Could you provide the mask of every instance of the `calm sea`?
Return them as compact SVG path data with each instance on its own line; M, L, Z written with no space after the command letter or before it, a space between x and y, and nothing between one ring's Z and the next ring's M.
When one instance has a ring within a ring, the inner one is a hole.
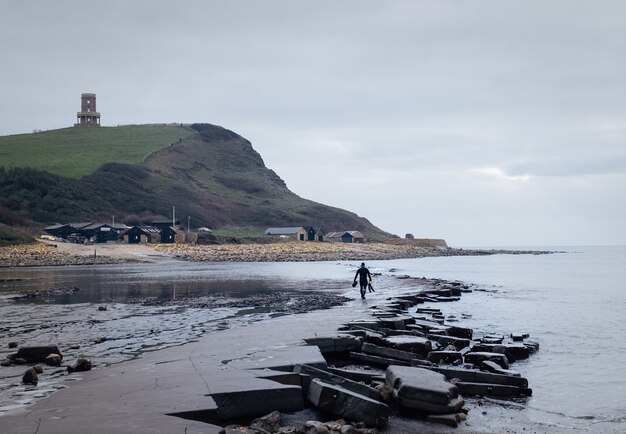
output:
M532 339L541 343L540 351L528 360L514 364L511 368L519 370L527 377L534 392L524 411L530 420L552 423L562 427L587 428L600 432L626 432L626 274L626 246L613 247L549 247L544 249L567 252L548 255L501 255L478 257L429 258L380 262L375 264L378 268L394 267L397 274L455 279L473 283L490 292L476 292L463 298L461 302L447 309L472 314L472 319L465 322L475 327L498 333L520 332L529 333Z
M534 393L528 401L512 410L515 418L583 431L626 433L626 247L543 247L540 249L564 252L546 255L507 255L428 258L367 262L371 271L383 274L375 278L377 292L368 297L367 304L373 304L406 290L394 275L462 280L484 290L464 295L460 302L438 304L445 314L472 316L462 324L491 333L527 333L541 345L540 351L529 359L511 366L528 378ZM91 304L119 300L109 310L116 308L117 322L94 323L93 333L111 336L117 329L99 329L95 327L118 327L123 320L126 335L118 338L130 349L145 347L147 339L162 339L152 343L156 348L195 338L205 330L215 330L210 321L217 324L241 317L228 310L213 312L213 320L205 312L189 309L165 311L160 315L124 305L123 297L152 295L165 299L172 299L184 295L208 295L218 292L240 297L253 293L290 289L330 291L355 298L354 307L365 308L350 285L357 262L287 263L188 263L173 261L168 263L115 266L0 269L0 321L8 331L26 318L30 328L38 329L37 318L64 317L68 327L55 329L55 337L63 341L63 334L76 335L71 324L81 324L84 319L73 318L78 315L94 315ZM14 304L1 295L29 288L65 288L79 286L81 291L57 297L53 304L39 305L35 302ZM171 334L161 333L161 338L140 334L146 330L157 329L164 324L173 330ZM2 391L0 386L0 397L10 401L12 387ZM28 341L28 336L19 335L21 340Z

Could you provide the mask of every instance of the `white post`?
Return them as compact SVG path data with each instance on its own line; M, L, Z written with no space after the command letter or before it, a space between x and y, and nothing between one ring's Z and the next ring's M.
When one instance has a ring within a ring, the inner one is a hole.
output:
M175 227L175 206L173 206L173 213L172 222L172 226Z

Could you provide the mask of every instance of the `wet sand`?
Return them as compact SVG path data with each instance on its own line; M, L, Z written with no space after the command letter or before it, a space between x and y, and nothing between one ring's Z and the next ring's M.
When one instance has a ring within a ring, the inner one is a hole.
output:
M79 426L84 433L132 432L154 426L153 432L166 432L155 428L176 428L175 432L212 432L208 425L204 430L200 423L163 415L181 405L210 393L215 379L227 374L232 364L224 365L225 360L246 359L270 349L276 349L301 344L303 339L313 336L333 335L345 321L368 317L372 306L384 300L386 295L375 292L367 301L353 300L334 308L264 320L247 327L234 327L206 334L195 342L143 354L140 358L81 374L82 381L73 381L69 388L60 390L17 414L1 417L2 426L10 432L39 433L73 432ZM485 401L471 402L468 422L453 431L467 434L484 433L551 433L572 432L556 426L531 422L521 410L506 408L506 404L491 404ZM395 417L382 433L451 433L450 428L403 417ZM296 417L309 417L305 414Z

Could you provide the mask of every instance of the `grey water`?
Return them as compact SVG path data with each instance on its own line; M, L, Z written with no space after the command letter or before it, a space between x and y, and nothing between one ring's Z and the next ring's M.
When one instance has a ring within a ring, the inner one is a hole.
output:
M534 395L515 410L518 418L566 428L599 432L626 432L626 323L626 247L542 247L542 249L565 252L547 255L507 255L422 258L367 262L371 271L377 273L372 303L407 290L396 276L404 275L464 281L473 285L474 292L463 296L461 302L431 305L442 309L445 314L464 315L463 325L491 333L527 333L541 345L540 351L529 359L511 365L529 379ZM0 269L0 336L2 341L15 331L12 325L21 322L35 329L56 315L80 325L87 322L94 331L89 336L101 333L115 336L115 345L108 349L114 362L116 352L138 353L151 346L158 348L191 340L222 327L245 326L256 320L270 318L263 311L239 316L237 309L201 310L174 306L145 308L124 303L126 299L150 296L166 300L189 296L220 296L245 298L255 294L289 290L335 293L357 299L357 295L350 285L357 262L275 263L188 263L173 261L167 263L81 267ZM52 296L43 305L38 300L14 302L7 295L27 289L68 288L79 287L77 292ZM72 341L76 326L65 331L48 328L38 332L62 340ZM109 310L99 313L93 306L108 302Z

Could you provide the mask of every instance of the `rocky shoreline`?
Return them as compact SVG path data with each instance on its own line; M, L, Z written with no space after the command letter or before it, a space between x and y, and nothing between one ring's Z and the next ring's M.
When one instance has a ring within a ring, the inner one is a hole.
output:
M523 398L531 393L526 380L509 367L509 363L529 356L539 348L523 334L489 335L461 325L466 316L445 315L445 307L473 289L461 283L434 279L395 277L396 282L413 289L403 295L379 299L376 303L364 305L365 317L356 316L337 322L342 315L326 308L342 305L345 299L318 295L312 301L323 298L318 307L325 320L313 316L311 303L291 303L294 294L278 294L236 301L226 299L205 304L206 300L182 299L174 303L212 309L227 306L249 308L271 305L273 311L280 314L307 312L302 316L284 316L283 326L272 325L277 319L239 330L231 329L229 342L241 344L241 348L223 348L224 338L206 336L212 344L201 344L199 354L185 346L183 359L174 347L141 359L125 363L119 370L137 373L128 377L108 374L95 378L97 386L86 386L85 390L98 396L128 386L129 392L119 391L120 395L132 397L132 391L143 390L142 381L166 378L175 372L176 377L169 380L189 398L172 408L172 391L170 386L152 390L150 400L158 404L157 413L184 417L163 420L162 431L167 432L168 424L181 424L182 420L201 421L207 432L290 433L356 433L437 432L436 424L476 428L476 409L486 397L494 396L500 399ZM74 401L81 395L59 391L59 405L55 399L46 405L62 409L75 408L77 413L63 421L49 421L45 423L75 426L81 418L95 417ZM252 419L275 410L293 414L285 422L275 413L270 419L278 419L271 428ZM199 364L203 364L202 378L208 382L205 389L189 383ZM155 414L143 422L142 412L125 415L153 429ZM3 418L10 427L29 422L30 418ZM161 307L163 303L151 298L129 302ZM52 370L40 377L45 384L51 377L69 374ZM70 361L78 357L69 349L61 348ZM302 408L316 409L322 413L300 413ZM469 396L480 396L478 403L463 400ZM149 378L138 374L147 368L152 372ZM232 425L232 419L244 421L243 425ZM135 406L135 400L126 402L119 404ZM284 343L285 334L296 332ZM303 318L315 318L309 326ZM280 337L268 333L278 329ZM94 399L112 400L105 395ZM219 379L227 374L226 384ZM138 403L146 397L139 393ZM65 289L50 290L52 294ZM32 414L35 421L39 410ZM191 368L184 365L191 360Z
M367 243L363 244L296 242L278 242L266 244L233 244L211 245L169 244L133 245L114 243L87 245L64 243L41 243L4 247L0 247L0 268L11 267L118 264L126 263L147 262L166 259L200 262L292 262L358 260L383 260L411 258L451 256L473 256L503 254L547 254L552 252L544 251L463 249L459 248L426 247L410 243L397 244L391 243Z
M137 262L131 259L126 259L117 257L98 254L98 248L91 246L82 246L86 252L80 255L66 252L58 249L54 244L37 243L33 244L0 247L0 268L9 267L61 266L72 265L116 264L122 263ZM88 249L90 254L85 254Z
M298 242L288 242L286 243L231 245L158 245L154 247L159 251L166 253L181 260L200 262L297 262L316 261L361 260L385 260L411 258L452 256L472 256L502 254L546 254L551 252L545 251L491 250L426 247L414 244L368 243L363 244Z

